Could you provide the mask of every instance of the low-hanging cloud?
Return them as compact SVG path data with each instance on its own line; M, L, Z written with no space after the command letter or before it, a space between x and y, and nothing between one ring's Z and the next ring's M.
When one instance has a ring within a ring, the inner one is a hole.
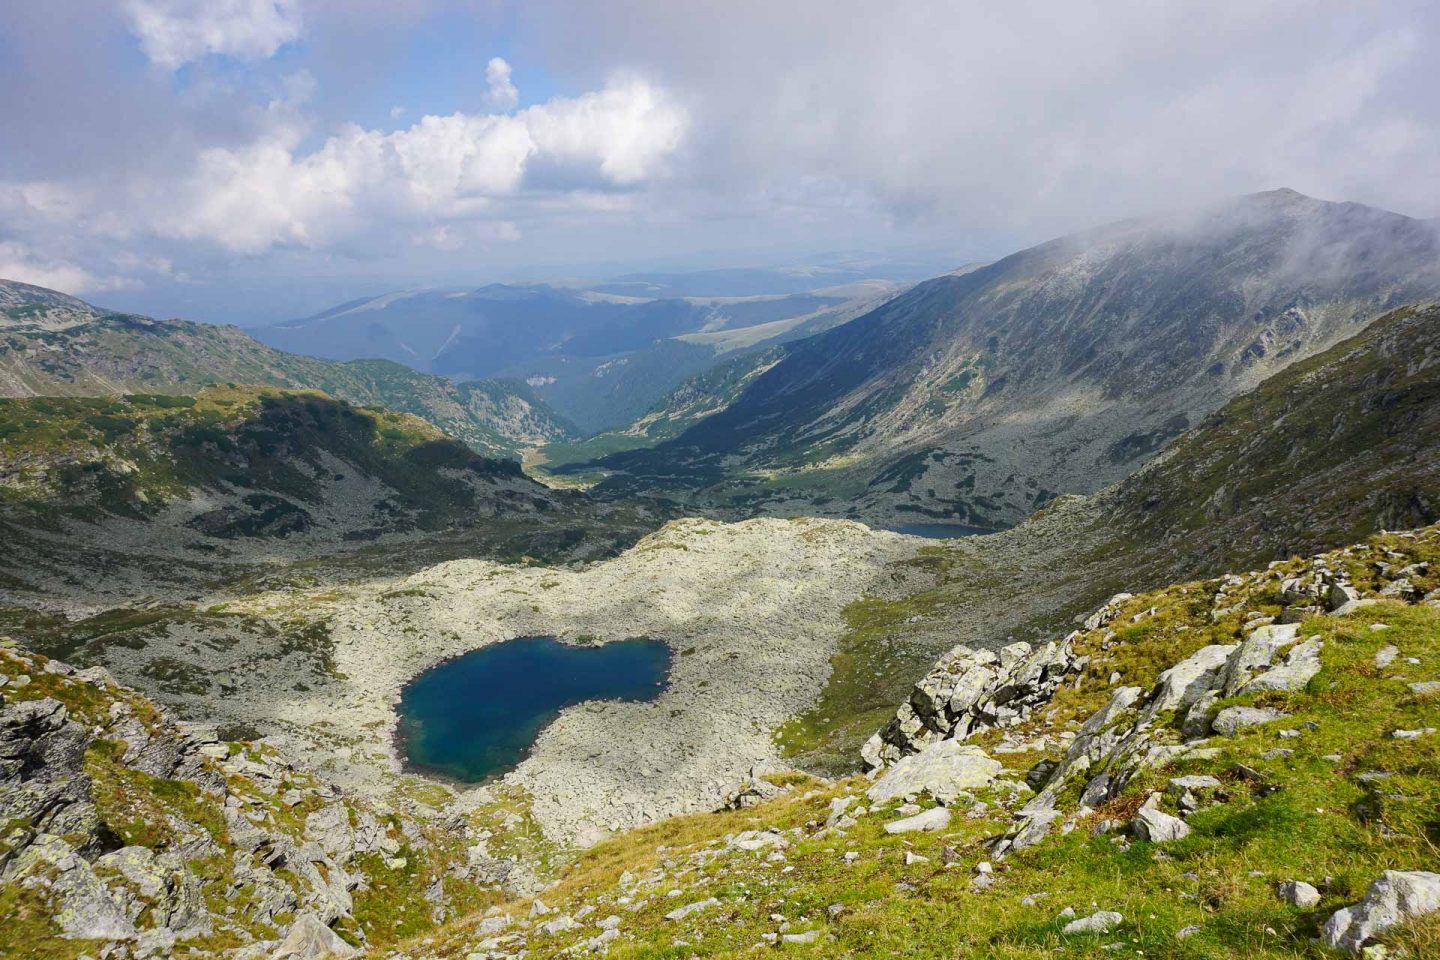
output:
M232 267L299 271L308 266L401 282L471 270L478 281L548 263L577 264L784 245L807 250L925 245L985 258L1088 225L1281 186L1432 218L1440 212L1440 60L1440 9L1430 0L1355 5L1344 0L1115 0L914 1L887 5L850 0L678 4L665 0L493 0L69 0L84 16L63 15L44 4L0 5L0 32L19 55L0 66L0 113L0 241L22 245L30 264L77 264L95 279L121 275L120 250L204 280ZM86 51L116 35L150 62L126 73ZM519 108L539 88L542 102Z
M126 289L135 286L135 282L119 276L100 277L73 263L38 256L17 242L0 242L0 278L8 279L63 291L83 291L90 292Z

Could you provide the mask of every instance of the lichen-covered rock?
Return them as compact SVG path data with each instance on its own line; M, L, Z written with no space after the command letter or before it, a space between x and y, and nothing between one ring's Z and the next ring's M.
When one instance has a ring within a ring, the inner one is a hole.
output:
M942 802L949 802L963 792L977 789L989 785L1003 769L1003 765L989 757L981 748L954 740L947 740L929 747L918 753L903 757L887 770L866 792L871 801L881 802L908 795L926 793Z
M146 847L128 846L101 856L93 864L97 875L108 878L107 886L111 897L132 922L138 922L143 911L149 909L148 926L167 928L181 938L209 934L211 924L198 882L179 855L172 851L158 853Z
M138 931L88 863L63 838L42 833L15 858L6 865L3 879L39 895L51 904L52 916L63 937L81 939L134 940Z
M1410 918L1421 916L1440 910L1440 874L1421 871L1387 871L1372 883L1364 899L1358 904L1337 910L1327 921L1322 932L1322 940L1329 947L1357 953L1371 940L1388 929Z
M356 955L357 950L342 939L313 913L306 912L299 915L291 926L285 938L272 956L272 960L325 960L329 958L348 958Z

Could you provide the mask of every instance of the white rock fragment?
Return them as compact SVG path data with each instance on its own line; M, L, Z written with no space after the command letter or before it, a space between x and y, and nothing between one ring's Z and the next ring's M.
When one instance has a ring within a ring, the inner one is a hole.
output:
M1074 920L1066 924L1062 931L1065 935L1073 935L1091 933L1107 933L1123 922L1123 917L1120 913L1112 911L1099 911L1089 916Z
M665 919L672 921L678 921L694 914L708 910L719 905L718 899L712 897L707 899L691 903L671 911L665 915Z
M894 834L899 834L911 832L932 832L944 829L950 824L951 814L947 808L936 807L914 816L895 821L885 824L884 828L887 833Z
M1281 883L1278 888L1278 894L1283 901L1303 909L1311 909L1319 904L1321 897L1319 891L1312 885L1303 881L1290 880Z

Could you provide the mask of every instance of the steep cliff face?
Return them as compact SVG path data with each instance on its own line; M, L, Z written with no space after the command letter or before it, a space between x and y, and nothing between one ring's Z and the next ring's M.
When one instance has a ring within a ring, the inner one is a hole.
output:
M600 463L625 475L610 482L611 489L667 488L728 509L788 511L812 507L857 515L931 514L993 524L1011 523L1059 493L1089 493L1132 472L1167 442L1223 403L1289 364L1332 346L1387 309L1440 294L1440 240L1431 224L1358 205L1325 202L1278 190L1170 218L1123 223L1047 243L961 275L927 281L855 322L789 346L783 359L758 377L731 406L653 450L616 454Z

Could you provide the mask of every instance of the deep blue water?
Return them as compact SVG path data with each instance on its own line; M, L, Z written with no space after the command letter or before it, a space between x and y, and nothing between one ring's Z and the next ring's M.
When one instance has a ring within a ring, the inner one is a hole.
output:
M651 701L662 692L669 676L670 648L662 641L636 638L594 646L572 646L548 637L529 637L493 644L430 668L403 689L399 711L399 737L409 768L465 782L479 782L509 771L521 761L542 730L564 707L592 700Z
M951 538L986 534L996 532L994 530L955 523L933 522L927 523L897 524L884 529L907 535L931 538Z

